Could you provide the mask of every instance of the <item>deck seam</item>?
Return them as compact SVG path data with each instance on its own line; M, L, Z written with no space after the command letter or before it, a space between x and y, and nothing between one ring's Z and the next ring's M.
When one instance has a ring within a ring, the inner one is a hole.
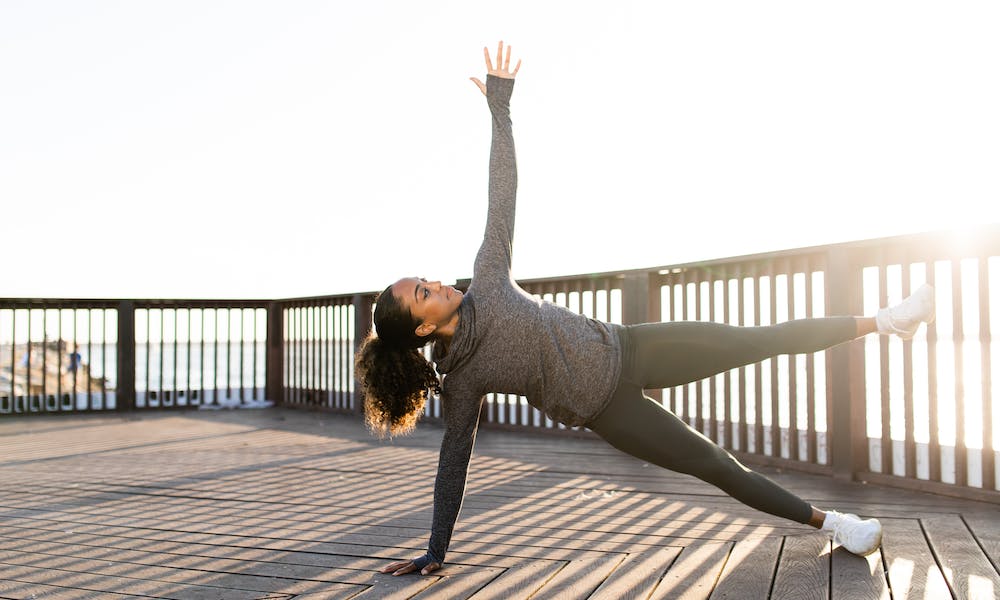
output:
M918 522L925 541L939 571L951 595L953 600L958 600L957 594L949 577L945 575L946 571L942 563L941 557L939 555L931 540L926 527L922 519L918 519Z

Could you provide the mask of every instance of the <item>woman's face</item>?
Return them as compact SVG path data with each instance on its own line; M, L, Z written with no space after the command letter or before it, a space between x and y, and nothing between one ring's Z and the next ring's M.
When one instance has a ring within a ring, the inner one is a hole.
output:
M417 334L423 336L429 335L438 327L449 323L454 319L463 298L462 292L451 286L444 286L438 281L429 282L422 278L413 277L399 280L392 287L392 292L401 304L408 309L415 320L420 321L421 325L417 329Z

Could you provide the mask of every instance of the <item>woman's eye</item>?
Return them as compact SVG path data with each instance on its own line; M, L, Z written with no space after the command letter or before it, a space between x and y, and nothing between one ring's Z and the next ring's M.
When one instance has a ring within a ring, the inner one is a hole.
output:
M424 293L424 298L427 298L429 295L429 291L426 287L423 291Z

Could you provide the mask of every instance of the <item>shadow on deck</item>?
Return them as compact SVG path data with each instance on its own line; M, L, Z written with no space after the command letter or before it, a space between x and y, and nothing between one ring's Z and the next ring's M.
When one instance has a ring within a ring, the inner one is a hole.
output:
M813 504L880 518L885 526L883 548L868 558L855 557L810 528L749 509L700 481L643 464L595 440L481 429L464 505L445 568L431 576L394 577L376 573L387 561L420 555L426 544L441 427L424 424L410 437L385 442L369 437L356 417L280 409L146 414L9 418L0 422L0 598L252 598L314 600L330 598L852 598L996 598L1000 592L1000 519L995 505L767 469L759 469Z

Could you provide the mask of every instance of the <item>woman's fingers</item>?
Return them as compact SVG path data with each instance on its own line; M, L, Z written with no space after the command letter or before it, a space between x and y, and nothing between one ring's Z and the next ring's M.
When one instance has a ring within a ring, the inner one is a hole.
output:
M516 64L513 71L510 71L510 66L512 50L512 46L507 46L506 50L506 55L503 54L504 46L502 41L500 41L497 48L496 61L495 67L488 47L484 47L484 57L487 68L487 74L507 78L514 78L522 64L520 58ZM477 84L483 94L486 94L486 86L479 80L475 78L469 78Z
M417 570L417 567L413 560L405 560L392 563L380 569L380 573L391 573L395 576L405 575ZM426 575L441 568L440 563L435 562L431 562L424 567L421 571L421 575Z
M412 560L407 560L405 561L400 561L392 563L380 569L380 573L388 573L396 571L408 565L412 565Z

